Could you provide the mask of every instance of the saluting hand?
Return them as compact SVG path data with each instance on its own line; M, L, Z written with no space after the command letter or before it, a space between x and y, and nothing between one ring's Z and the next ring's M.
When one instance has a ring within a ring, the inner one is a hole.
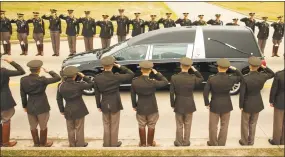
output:
M236 68L232 66L228 67L233 70L236 70Z
M135 111L137 111L137 109L135 108L132 109Z
M210 109L210 105L206 106L208 108L206 109Z
M261 67L264 69L267 67L262 64Z
M114 63L114 66L120 68L122 66L120 64Z
M102 112L101 108L98 108L98 111L101 112Z
M152 68L152 72L155 74L159 73L156 71L158 70L153 69Z
M2 59L8 63L11 63L13 60L9 58L4 58L6 59Z
M76 73L81 77L82 77L82 78L86 76L82 73L80 72Z
M197 71L195 67L193 66L191 66L191 68L194 72Z
M271 103L270 106L273 107L275 106Z
M241 111L243 111L243 108L240 108Z
M27 112L27 108L24 108L24 112Z

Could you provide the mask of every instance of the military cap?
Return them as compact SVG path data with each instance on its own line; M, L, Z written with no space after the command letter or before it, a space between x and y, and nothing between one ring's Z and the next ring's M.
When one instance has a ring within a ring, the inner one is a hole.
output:
M115 58L111 56L106 56L101 59L101 64L104 66L113 65L115 62Z
M191 59L187 57L184 57L180 59L180 62L182 65L191 66L193 63L192 59Z
M198 17L205 16L203 15L198 15Z
M1 15L2 14L5 14L6 11L2 10L0 10Z
M154 64L150 61L143 61L139 63L139 65L140 67L145 69L149 69L153 68Z
M149 15L152 17L156 17L158 15Z
M68 13L73 13L75 11L71 9L70 9L66 11L70 12Z
M250 65L255 66L260 66L261 64L261 59L257 58L259 57L251 56L253 57L249 57L248 61Z
M268 19L268 17L262 17L262 19Z
M39 15L39 12L33 12L34 15Z
M254 14L256 13L253 12L249 13L249 15L256 15Z
M104 18L108 18L110 16L105 14L101 16Z
M190 14L188 13L182 13L185 14Z
M119 12L124 12L124 9L118 9Z
M166 15L171 15L173 13L166 13Z
M215 14L216 17L220 17L222 15L220 14Z
M235 19L231 19L235 21L240 20L237 18L233 18Z
M40 60L33 60L29 62L28 61L27 66L31 69L37 69L41 68L41 67L43 64L44 63Z
M63 73L62 73L64 77L74 77L79 71L79 69L77 67L73 66L69 66L63 69Z
M17 16L21 17L25 14L20 13L17 13Z
M230 67L230 63L228 59L222 58L217 61L218 66L223 67L221 68L226 68Z
M278 19L283 18L283 16L279 16L277 17Z
M55 9L50 9L51 14L52 13L56 13L58 11Z
M142 14L138 12L133 14L137 15L135 14Z
M84 10L85 14L90 14L90 11L85 11Z

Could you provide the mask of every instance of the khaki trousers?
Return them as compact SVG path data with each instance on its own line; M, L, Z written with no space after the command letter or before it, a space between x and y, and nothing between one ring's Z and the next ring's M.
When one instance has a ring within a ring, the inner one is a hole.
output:
M38 129L37 128L38 124L40 126L40 130L44 130L47 129L47 125L50 115L50 113L49 112L45 112L47 113L43 113L38 115L37 116L28 114L28 119L30 126L30 130Z
M225 146L226 144L228 129L229 122L230 118L230 112L219 114L211 112L210 111L209 118L209 141L211 146ZM220 119L221 120L220 125L220 130L217 138L218 124Z
M44 37L43 33L34 33L33 35L33 39L34 39L37 45L43 44L43 37Z
M264 50L266 45L267 39L258 39L258 44L260 48L262 53L264 54Z
M190 143L190 138L191 128L193 113L183 114L175 113L176 125L176 142L178 142L180 146L181 145L189 145ZM184 138L183 135L183 127L184 129Z
M275 40L273 39L272 41L274 46L279 46L282 41L282 39L280 40Z
M285 127L284 110L279 110L281 109L274 108L274 114L273 131L273 140L274 144L279 145L284 145L284 138L285 130L284 132Z
M3 111L1 111L1 123L3 123L7 122L12 118L15 113L15 111L14 107L7 110Z
M142 115L136 114L136 118L138 122L139 128L145 128L147 126L149 128L155 129L156 124L159 118L159 114L157 113L152 113L154 114L146 115Z
M85 143L84 134L84 125L85 117L82 117L84 118L73 120L66 120L68 135L69 143L70 147L84 147Z
M102 48L106 48L110 46L111 39L107 39L101 38Z
M115 113L108 112L110 113L103 113L102 115L104 131L103 140L104 143L103 144L104 147L116 147L118 142L119 125L120 119L120 111L119 111Z
M24 45L28 44L27 33L17 33L17 39L19 40L20 44L20 45Z
M10 44L10 40L11 36L10 32L0 32L1 41L3 45L6 44Z
M256 128L257 123L259 115L259 113L249 113L242 111L241 124L241 140L242 144L247 145L252 145L254 144Z
M119 36L118 34L117 38L118 36L118 42L121 42L126 40L126 36Z
M70 54L75 54L76 52L76 36L67 36L69 46L70 52Z
M93 37L84 37L85 49L87 51L93 50Z
M60 43L60 35L59 31L50 31L50 33L52 44L53 49L54 53L55 54L59 55Z

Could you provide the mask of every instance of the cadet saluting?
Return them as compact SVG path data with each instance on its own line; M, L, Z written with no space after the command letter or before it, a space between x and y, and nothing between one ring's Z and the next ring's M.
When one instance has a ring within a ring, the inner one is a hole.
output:
M239 26L238 21L239 19L238 18L234 18L233 20L232 18L233 22L225 24L228 26Z
M176 24L180 24L182 26L191 26L192 24L191 20L189 19L188 18L189 13L183 13L184 17L183 19L180 18L175 21Z
M11 23L15 23L17 27L17 37L19 41L22 51L23 52L19 55L27 55L28 53L28 40L27 38L29 34L29 26L27 21L25 20L24 20L23 16L24 14L19 13L17 14L18 18L18 19L11 20Z
M264 108L262 97L260 92L262 89L266 81L274 77L274 72L269 68L262 65L261 66L261 61L258 57L251 56L248 61L250 65L249 67L250 69L250 73L244 76L244 80L241 85L240 94L239 106L242 112L241 123L241 138L238 142L242 145L253 145L254 143L255 137L255 133L259 112L263 110ZM261 67L260 66L264 69L265 73L259 72L258 73L258 69Z
M78 22L83 24L82 33L83 37L84 35L85 50L88 51L93 50L93 37L96 33L96 24L94 19L90 17L90 11L85 11L85 17L83 18L79 18Z
M265 21L259 22L255 22L257 23L255 24L259 29L258 36L257 34L258 42L259 46L264 56L264 51L266 44L267 38L268 40L269 32L269 25L266 21L267 21L268 17L263 17L261 18Z
M0 88L1 94L1 101L0 99L1 105L1 123L2 131L1 129L2 135L2 140L0 144L1 146L6 147L12 147L18 143L15 141L10 141L10 127L11 119L15 113L14 105L16 107L16 103L12 95L9 87L9 83L10 77L23 75L25 72L21 66L15 62L10 59L2 59L13 66L16 70L10 70L1 67L0 72L1 84ZM1 59L1 55L0 53L0 57Z
M111 39L113 35L114 29L112 22L108 20L109 15L102 15L103 19L103 21L97 21L96 24L97 25L101 28L100 35L102 46L103 49L109 47L111 42Z
M115 59L111 56L106 56L101 59L101 64L103 65L104 71L100 74L97 75L94 79L95 96L96 100L97 107L100 112L104 112L102 114L104 130L103 142L103 147L120 147L122 143L121 141L118 141L119 124L120 118L120 110L123 110L123 107L121 101L119 90L120 84L124 83L123 82L131 80L134 76L134 73L129 69L123 66L114 63ZM112 70L114 66L121 70L122 74L113 74Z
M65 20L67 25L66 28L66 32L69 46L70 52L69 56L76 54L76 37L78 36L79 32L79 26L78 19L74 17L73 12L75 10L68 9L70 10L67 10L69 15L68 16L64 16L62 13L59 17L59 18Z
M147 26L148 26L148 31L151 31L159 29L159 23L154 19L156 19L156 15L150 15L151 19L150 21L145 21L144 25Z
M228 128L230 117L230 113L233 109L233 108L229 92L232 88L233 85L243 80L243 75L239 70L235 68L230 66L230 62L226 59L220 59L217 61L218 67L218 72L215 76L210 76L205 86L203 96L204 94L204 99L206 107L210 109L209 126L209 141L207 141L207 146L225 146L226 144ZM219 122L219 118L221 120L221 124L220 132L217 138L217 130L218 130L217 126ZM236 75L229 75L226 73L228 69L234 70ZM210 91L212 96L210 103L209 101L209 95Z
M135 15L135 19L134 19L130 21L129 20L129 25L130 23L133 27L132 33L132 37L136 36L145 32L144 21L145 20L143 20L139 17L140 13L134 13Z
M3 47L4 51L3 55L11 55L11 49L10 38L12 34L12 28L11 21L7 18L5 16L5 11L1 10L0 11L0 16L1 14L0 21L0 34L1 40Z
M249 13L250 17L248 18L246 17L239 20L243 22L244 22L247 27L251 28L254 33L255 31L255 24L256 22L254 18L255 13Z
M55 83L61 80L60 76L54 72L43 69L45 72L50 74L53 78L47 78L43 76L39 76L43 62L39 60L32 60L26 65L30 68L31 74L27 76L21 78L20 83L20 89L23 108L28 115L28 119L30 126L31 133L33 138L35 148L39 146L44 147L48 147L52 146L53 142L47 140L47 125L49 118L49 112L50 108L47 96L45 92L46 88L49 84ZM37 128L38 124L40 127L40 139L39 137ZM28 95L28 100L27 98Z
M200 72L199 72L192 66L191 68L191 66L193 62L190 58L184 57L185 58L181 58L180 62L181 72L178 74L172 76L171 78L170 91L170 95L171 107L174 108L176 123L176 139L174 143L175 146L190 146L190 136L192 120L193 112L197 111L196 110L193 93L195 86L201 84L204 79ZM195 75L192 75L188 73L189 69L193 71ZM184 139L183 136L183 127L184 129Z
M155 146L156 142L154 141L155 127L156 124L159 118L157 102L156 101L155 92L157 88L165 87L168 83L167 79L160 73L153 69L153 63L149 61L143 61L138 65L140 65L142 74L141 76L133 79L131 89L131 96L133 109L137 112L136 117L138 122L139 128L140 141L139 146L143 147L148 146ZM157 80L151 79L150 80L149 75L152 71L156 77ZM146 130L145 128L147 124L148 128L147 141L146 138ZM138 101L136 98L138 95Z
M284 35L284 25L283 16L278 16L277 19L278 17L278 22L275 22L270 25L274 28L273 39L273 44L272 57L276 56L279 57L278 52L279 46L282 41L282 39Z
M118 42L120 42L126 40L126 35L129 34L129 18L122 13L124 13L124 9L120 9L118 10L120 15L118 16L113 15L110 20L112 21L116 21L117 23L117 32Z
M284 145L284 136L285 132L284 131L285 127L284 126L285 122L284 111L284 78L285 74L284 73L284 68L282 71L276 72L275 77L273 81L270 93L270 99L269 97L270 106L273 107L274 107L274 112L273 131L273 138L268 140L270 144L275 145Z
M206 21L203 20L204 16L205 15L198 15L199 19L199 20L193 22L193 25L200 26L207 25Z
M56 15L57 10L53 9L49 10L51 11L51 15L47 16L49 15L43 15L42 18L46 20L49 20L50 24L49 26L51 39L52 43L52 45L54 53L52 56L59 56L60 42L60 35L62 31L61 28L61 22L60 18Z
M159 25L161 23L162 23L164 27L164 28L175 27L176 27L176 25L174 21L175 20L173 20L170 18L172 13L166 13L166 17L167 15L166 19L162 18L158 20Z
M70 147L85 147L89 144L85 142L84 135L84 126L85 116L89 114L88 110L82 98L83 90L92 88L93 87L93 83L88 77L84 76L85 75L81 73L80 74L78 69L77 68L73 66L69 66L63 70L63 76L65 80L61 83L58 85L57 96L57 101L61 114L65 116L66 120L68 134L69 144ZM81 82L77 83L75 80L78 76L83 79L86 83ZM63 99L64 99L66 103L65 108L63 104Z
M34 28L33 31L33 39L35 40L37 47L38 54L37 52L36 56L42 55L41 56L45 55L43 53L43 38L45 34L45 32L44 19L43 21L40 17L39 19L39 12L33 12L34 16L35 17L26 21L29 23L33 23Z
M220 20L221 14L215 14L216 18L215 20L211 19L208 21L207 20L207 24L214 25L223 25L223 21Z

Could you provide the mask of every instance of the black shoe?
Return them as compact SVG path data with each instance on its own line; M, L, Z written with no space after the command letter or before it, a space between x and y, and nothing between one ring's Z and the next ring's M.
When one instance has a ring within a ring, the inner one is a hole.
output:
M276 145L273 141L272 139L268 139L268 142L272 145Z
M88 145L87 141L86 143L85 141L84 147L87 147Z
M208 140L207 142L207 146L212 146Z
M189 142L185 143L183 143L183 146L190 146L191 144L190 140Z
M8 55L8 53L4 53L1 55Z
M117 142L117 147L120 147L122 144L122 142L120 141Z
M245 146L245 143L244 145L240 139L239 142L239 143L241 146Z
M21 53L20 55L25 55L25 53Z
M51 56L56 56L56 54L54 54Z
M175 141L174 141L174 146L178 147L183 145L179 144L179 142Z

